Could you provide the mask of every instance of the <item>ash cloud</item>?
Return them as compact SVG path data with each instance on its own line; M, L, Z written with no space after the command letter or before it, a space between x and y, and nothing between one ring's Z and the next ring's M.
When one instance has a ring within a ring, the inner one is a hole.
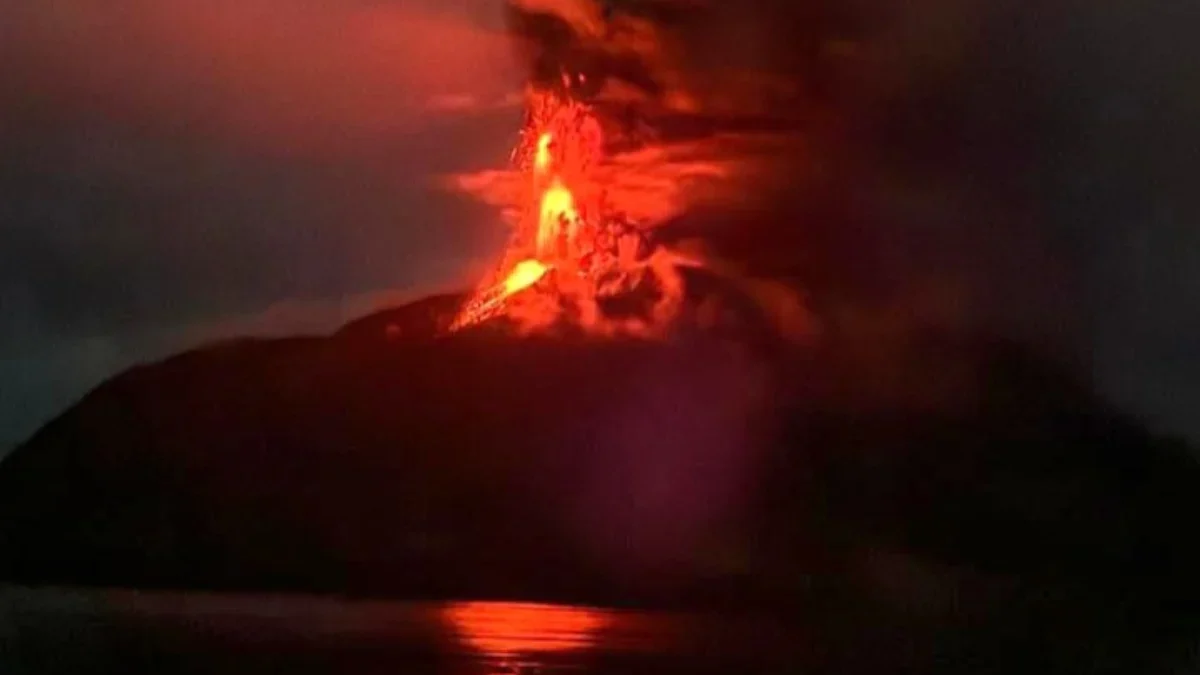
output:
M310 3L293 0L74 0L53 3L19 0L0 11L0 338L0 448L19 439L94 383L128 363L187 346L183 341L278 306L315 307L303 326L335 324L339 298L460 281L475 258L485 261L504 238L490 203L469 204L435 184L439 175L502 165L519 123L514 93L531 75L552 82L566 65L590 74L587 87L627 152L614 161L619 193L632 212L682 233L699 234L747 267L790 279L836 307L881 307L889 321L985 322L1053 344L1089 366L1110 395L1166 429L1200 435L1193 410L1200 397L1200 362L1193 347L1200 332L1199 200L1191 193L1200 138L1193 6L1168 0L1030 3L939 0L924 3L660 0L482 0ZM503 204L503 177L472 188Z
M671 158L618 154L613 165L667 177L636 195L616 187L616 199L655 205L642 211L654 224L701 236L749 268L794 279L827 314L877 312L893 321L945 324L956 330L997 332L1033 342L1090 371L1103 392L1164 430L1200 437L1192 412L1200 398L1200 359L1190 347L1200 338L1199 201L1188 184L1199 168L1194 148L1200 147L1200 98L1194 90L1200 53L1184 26L1195 25L1197 9L1164 0L1137 3L944 0L922 3L659 0L509 0L509 24L530 75L545 86L556 86L563 71L586 73L587 82L577 86L605 117L617 150L692 148ZM471 186L493 202L504 202L501 180ZM671 181L699 167L710 169L702 182Z

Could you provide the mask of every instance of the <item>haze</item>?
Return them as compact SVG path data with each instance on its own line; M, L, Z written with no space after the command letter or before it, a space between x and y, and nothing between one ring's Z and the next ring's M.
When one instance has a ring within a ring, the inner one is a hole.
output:
M0 446L11 446L97 383L125 367L217 337L323 331L383 303L469 282L490 260L505 234L496 208L443 188L443 175L503 166L519 123L518 92L526 75L505 34L500 0L333 1L269 0L65 0L9 0L0 7ZM1078 296L1088 340L1080 345L1106 393L1161 428L1200 439L1194 408L1200 397L1200 228L1195 227L1200 199L1193 195L1200 100L1194 89L1200 57L1189 36L1186 3L1057 3L1070 33L1029 31L1036 41L1011 48L1065 83L1060 97L1046 103L1063 109L1068 152L1058 159L1073 180L1044 188L1053 222L1039 223L1078 266ZM930 25L951 25L978 2L930 3Z

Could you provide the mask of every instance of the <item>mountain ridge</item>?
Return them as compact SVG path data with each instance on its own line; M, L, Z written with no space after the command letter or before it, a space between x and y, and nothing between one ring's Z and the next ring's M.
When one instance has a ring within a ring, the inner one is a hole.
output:
M857 585L855 566L879 551L906 551L924 562L1105 594L1132 583L1148 607L1200 600L1190 567L1200 556L1180 528L1200 513L1200 469L1182 442L1160 440L1111 409L1065 372L1017 343L937 337L880 384L859 381L874 365L836 342L750 355L730 340L693 336L666 342L507 336L487 329L440 335L462 296L446 294L364 317L327 336L227 342L131 369L104 383L0 463L0 578L15 583L328 592L372 595L561 597L599 601L708 602L720 597L788 604L811 582ZM934 379L926 358L951 375L923 401L913 378Z

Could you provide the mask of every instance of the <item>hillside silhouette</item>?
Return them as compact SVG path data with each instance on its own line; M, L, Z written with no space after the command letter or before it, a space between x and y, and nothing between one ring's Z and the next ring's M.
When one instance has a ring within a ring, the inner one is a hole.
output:
M1041 654L1061 626L1079 633L1052 652L1161 643L1185 634L1200 600L1194 527L1200 508L1200 469L1184 443L1156 437L1108 407L1065 369L1015 342L925 334L883 358L831 337L784 350L748 335L684 335L662 342L559 336L516 338L493 326L442 335L462 297L448 294L362 318L330 336L224 342L128 371L108 381L30 439L0 465L0 579L16 584L324 593L412 598L497 597L665 606L751 607L820 613L832 633L856 634L888 616L936 636L971 634L970 646L1014 639L1022 655Z

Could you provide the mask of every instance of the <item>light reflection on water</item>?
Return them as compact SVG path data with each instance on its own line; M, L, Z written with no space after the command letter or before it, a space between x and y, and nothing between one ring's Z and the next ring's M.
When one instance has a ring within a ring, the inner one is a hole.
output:
M523 603L488 602L466 602L447 605L442 610L443 617L450 623L460 639L471 648L486 656L503 658L517 656L524 653L580 651L595 646L598 632L610 623L610 615L595 609Z
M0 585L0 674L25 675L29 673L210 673L228 675L274 672L350 675L385 673L488 675L569 672L595 675L748 672L747 664L796 662L790 652L797 634L775 623L717 614L613 610L575 606L506 602L417 603L304 596L17 588Z
M497 673L534 672L547 668L545 655L584 652L597 647L599 633L612 622L612 613L586 608L523 603L489 602L463 602L443 606L441 613L463 645L479 654L483 661L495 665Z

